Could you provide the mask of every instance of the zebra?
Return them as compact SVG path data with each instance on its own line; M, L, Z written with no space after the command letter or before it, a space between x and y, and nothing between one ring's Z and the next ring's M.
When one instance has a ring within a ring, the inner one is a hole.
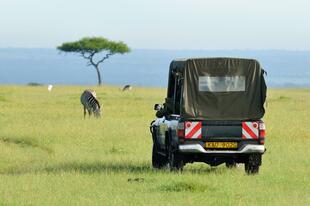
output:
M86 110L87 110L90 117L93 112L95 114L93 115L97 118L101 117L100 110L100 106L99 102L96 97L96 92L92 90L85 90L82 94L80 99L84 109L84 120L86 115Z
M130 85L125 85L122 90L123 91L130 91L132 88L132 86Z

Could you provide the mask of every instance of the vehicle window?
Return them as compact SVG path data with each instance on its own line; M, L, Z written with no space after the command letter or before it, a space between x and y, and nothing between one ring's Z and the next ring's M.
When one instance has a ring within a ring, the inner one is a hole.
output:
M212 76L214 77L208 76L200 76L199 79L199 91L221 92L230 92L245 91L245 76Z

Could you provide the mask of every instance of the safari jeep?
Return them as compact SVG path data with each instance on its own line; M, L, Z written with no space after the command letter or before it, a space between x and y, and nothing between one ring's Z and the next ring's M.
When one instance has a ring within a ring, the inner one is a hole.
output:
M261 118L263 117L265 112L264 105L267 90L264 78L264 71L256 60L250 59L228 58L192 58L171 61L169 73L167 97L163 105L155 104L156 118L150 125L153 140L152 163L153 167L160 169L168 166L172 170L181 170L186 163L202 162L215 166L225 163L228 168L233 167L238 163L244 163L246 173L251 174L258 173L265 150L264 144L265 140L265 125Z

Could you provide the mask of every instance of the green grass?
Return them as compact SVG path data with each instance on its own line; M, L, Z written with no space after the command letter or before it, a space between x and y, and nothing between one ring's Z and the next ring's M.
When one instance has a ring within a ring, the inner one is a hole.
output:
M117 87L94 87L102 105L103 118L98 120L93 118L83 119L83 112L78 98L85 87L55 86L52 92L48 92L46 87L0 86L0 205L195 205L310 205L310 89L285 89L269 90L265 119L267 130L266 142L267 152L263 157L263 163L259 175L249 176L245 174L243 166L229 170L225 166L211 167L205 164L198 163L187 165L182 173L173 173L151 169L151 153L152 143L148 125L154 118L153 104L163 102L166 93L164 89L148 89L136 88L129 92L122 92Z

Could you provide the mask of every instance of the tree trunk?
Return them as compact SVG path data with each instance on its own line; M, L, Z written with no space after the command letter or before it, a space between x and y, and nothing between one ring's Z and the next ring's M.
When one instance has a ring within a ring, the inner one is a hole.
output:
M98 66L94 67L96 68L98 80L98 86L101 86L102 84L100 71Z

